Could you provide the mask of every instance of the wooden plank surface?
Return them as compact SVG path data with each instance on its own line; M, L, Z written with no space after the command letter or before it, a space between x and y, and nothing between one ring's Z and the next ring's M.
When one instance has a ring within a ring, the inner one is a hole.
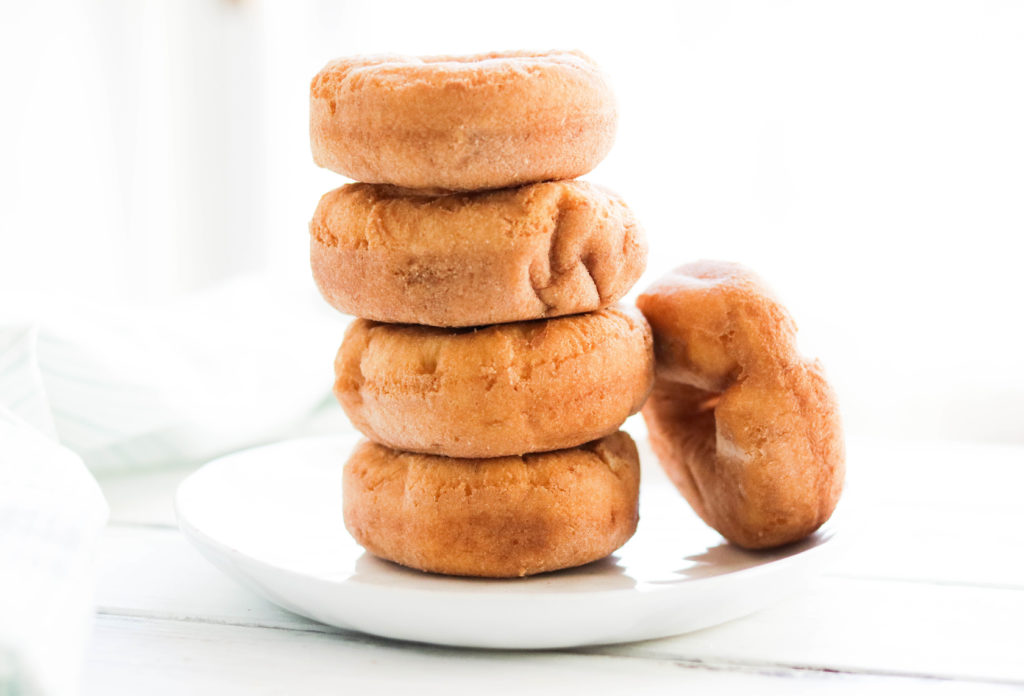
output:
M701 663L722 668L774 668L849 672L853 674L927 676L1024 684L1024 590L825 576L797 597L743 619L685 636L596 650L600 653ZM279 609L219 573L174 530L143 528L109 529L101 547L101 573L97 596L100 614L321 632L340 632Z
M902 694L981 694L1009 692L1006 687L986 684L765 669L726 669L665 661L608 656L463 650L454 650L324 633L280 630L192 622L100 616L83 678L85 696L125 694L211 696L282 694L413 693L422 695L481 694L708 694L863 694L873 689Z
M533 690L552 684L597 691L639 692L691 686L704 693L837 691L870 688L985 693L1024 686L1024 566L1018 536L1024 525L1024 507L1017 502L1024 483L1024 447L939 443L859 442L850 447L848 487L837 520L845 541L830 571L799 596L746 618L685 636L628 645L547 653L500 653L430 648L338 631L278 609L219 573L195 552L173 526L173 492L186 470L102 480L115 519L99 548L98 625L85 676L86 693L162 693L173 690L177 693L304 693L339 686L380 689L420 683L417 674L483 691L500 672L500 685ZM646 456L646 485L665 485L663 477Z
M1020 503L1020 491L1024 489L1024 446L948 442L856 441L850 446L848 486L836 517L849 545L830 572L849 576L1024 588L1024 554L1019 536L1024 528L1024 507Z

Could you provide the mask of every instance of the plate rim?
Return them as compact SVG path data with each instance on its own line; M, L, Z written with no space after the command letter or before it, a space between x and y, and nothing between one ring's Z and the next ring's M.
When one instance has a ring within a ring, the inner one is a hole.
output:
M183 491L203 472L226 461L257 451L290 445L351 439L354 447L362 436L358 433L339 433L283 439L230 452L209 460L179 483L174 495L174 510L180 532L194 544L202 543L207 548L230 558L236 567L240 563L256 565L265 572L283 573L293 578L362 590L389 592L395 589L386 585L355 581L350 577L338 580L282 566L246 553L210 536L195 525L182 512ZM808 548L789 555L717 575L693 578L684 583L648 585L641 587L629 586L571 592L538 590L529 592L478 591L461 594L461 601L494 601L499 595L502 601L536 601L542 597L555 597L565 601L578 601L638 594L671 594L698 583L707 585L733 578L756 576L777 570L779 566L792 564L797 559L805 560L835 551L837 534L834 515L811 535L824 535L823 539ZM364 549L364 553L381 562L453 584L447 587L400 587L400 593L428 596L441 594L448 595L457 590L453 583L492 584L495 590L550 576L557 571L518 578L485 578L443 575L405 567L374 555ZM685 498L679 495L680 504L686 504ZM743 553L755 553L732 546ZM803 543L808 537L792 544ZM641 483L641 494L645 486Z

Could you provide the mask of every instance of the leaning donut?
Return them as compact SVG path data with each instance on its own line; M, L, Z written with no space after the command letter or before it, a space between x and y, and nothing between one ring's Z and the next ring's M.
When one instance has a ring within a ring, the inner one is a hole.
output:
M737 264L703 261L679 267L638 297L637 304L653 328L656 358L655 387L643 410L653 449L670 478L703 520L734 544L751 549L775 547L807 537L830 517L841 493L844 471L844 447L836 399L819 363L802 358L795 346L796 327L786 309L774 299L757 276Z

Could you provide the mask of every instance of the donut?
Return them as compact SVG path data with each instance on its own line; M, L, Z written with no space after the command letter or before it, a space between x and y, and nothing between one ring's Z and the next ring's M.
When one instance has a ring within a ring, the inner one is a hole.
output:
M615 101L606 80L592 60L578 52L527 52L516 51L463 56L410 57L389 55L342 58L328 63L314 78L311 85L310 130L312 152L316 164L360 182L389 184L416 189L471 190L507 187L548 180L577 178L595 168L612 146L617 120Z
M653 449L670 479L705 522L737 546L752 549L775 547L807 537L830 517L840 496L844 474L844 446L836 398L818 362L801 357L795 343L796 327L787 310L772 296L757 276L738 264L704 261L685 265L664 276L638 298L637 304L653 328L656 358L656 381L643 413Z
M312 274L324 298L339 311L383 322L459 327L529 320L595 310L615 303L630 289L644 269L647 254L644 235L627 206L615 195L583 181L556 181L472 194L425 196L382 185L351 184L329 192L320 201L310 226Z
M517 577L582 565L609 555L633 536L638 520L639 461L635 444L627 434L621 431L574 448L545 453L485 459L461 459L404 452L366 441L359 444L345 465L343 476L343 506L345 525L355 540L373 555L419 570L454 575L490 577Z
M653 383L653 354L650 329L640 313L625 307L613 307L591 313L531 322L501 324L475 329L442 329L422 326L385 324L357 318L349 327L336 358L334 392L353 425L371 440L398 449L453 457L476 458L506 456L571 447L614 433L628 416L639 410Z

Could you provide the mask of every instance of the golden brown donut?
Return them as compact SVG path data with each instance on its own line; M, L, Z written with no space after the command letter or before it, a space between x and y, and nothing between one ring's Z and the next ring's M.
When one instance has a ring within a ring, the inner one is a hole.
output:
M358 445L344 469L343 506L346 527L358 543L375 555L414 568L443 574L494 577L517 577L581 565L605 557L624 544L633 535L637 524L639 469L637 450L629 435L621 431L575 448L538 454L487 459L460 459L403 452L365 441Z
M639 312L622 306L586 314L462 330L378 323L358 318L350 325L336 358L334 392L353 425L371 440L397 449L456 457L496 457L572 447L615 432L627 417L639 410L653 382L653 353L650 329Z
M326 300L339 310L376 321L458 327L520 321L591 311L613 304L625 294L642 273L646 259L646 241L630 210L616 195L581 181L557 181L472 194L437 196L409 195L407 191L381 185L353 184L329 192L321 200L310 226L312 275Z
M841 493L844 471L844 446L836 400L819 363L805 359L795 350L796 327L787 311L771 295L757 276L737 264L703 261L683 266L665 276L638 298L637 304L652 326L655 339L656 385L643 411L653 449L672 480L703 520L732 542L746 548L769 548L798 540L812 533L829 518Z
M571 179L588 173L604 158L613 142L617 119L614 99L606 80L592 60L577 52L525 52L517 51L464 56L405 57L392 55L351 57L332 61L317 74L311 84L310 132L315 163L358 181L422 189L467 190L497 188L555 179Z

